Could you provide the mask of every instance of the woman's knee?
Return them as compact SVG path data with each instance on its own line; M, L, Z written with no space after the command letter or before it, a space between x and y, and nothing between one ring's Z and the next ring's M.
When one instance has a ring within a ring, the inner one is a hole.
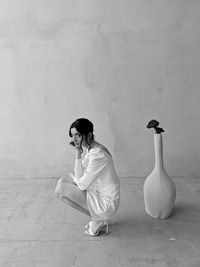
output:
M61 197L63 193L62 179L61 177L58 181L55 189L55 193L56 197Z
M69 199L72 200L76 199L76 193L74 189L74 185L72 185L69 183L63 182L63 180L61 177L58 181L55 191L55 195L59 198L64 197Z

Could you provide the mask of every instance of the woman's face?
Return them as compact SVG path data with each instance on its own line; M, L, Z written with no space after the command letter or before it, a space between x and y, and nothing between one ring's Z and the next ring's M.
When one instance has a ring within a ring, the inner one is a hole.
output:
M76 147L80 147L84 146L84 137L75 129L77 128L72 128L71 130L72 140L75 144Z

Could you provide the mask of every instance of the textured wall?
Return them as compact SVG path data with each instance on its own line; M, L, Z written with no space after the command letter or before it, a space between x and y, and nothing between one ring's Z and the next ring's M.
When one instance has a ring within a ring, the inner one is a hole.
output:
M67 146L68 138L68 127L72 121L78 117L87 117L92 120L95 126L95 134L97 139L107 145L113 154L119 175L147 175L154 165L153 132L145 128L148 121L153 118L159 119L166 132L163 136L165 165L168 172L173 175L200 175L200 147L198 143L200 132L200 74L200 2L184 0L175 1L161 0L38 0L2 0L0 6L0 177L20 175L27 176L61 176L73 166L73 151Z

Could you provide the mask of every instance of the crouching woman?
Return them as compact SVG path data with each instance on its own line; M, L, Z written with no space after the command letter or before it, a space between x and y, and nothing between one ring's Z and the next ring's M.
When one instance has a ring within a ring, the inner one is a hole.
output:
M97 236L100 232L101 229L105 228L107 234L108 232L109 220L118 210L120 202L120 183L116 172L111 154L106 147L95 140L93 133L93 124L87 119L81 118L73 122L69 130L69 135L71 139L70 145L74 146L75 150L75 159L74 174L70 173L70 177L63 177L59 179L55 190L56 196L65 202L65 203L79 211L91 217L91 219L86 226L85 234L92 236ZM85 156L82 160L83 149L87 149Z

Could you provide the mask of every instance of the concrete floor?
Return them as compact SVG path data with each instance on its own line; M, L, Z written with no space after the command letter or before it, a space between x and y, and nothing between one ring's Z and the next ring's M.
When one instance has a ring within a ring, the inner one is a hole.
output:
M144 178L121 178L121 205L118 214L112 219L109 235L103 234L97 237L89 237L84 234L84 226L88 221L88 217L74 210L55 198L54 191L57 179L53 178L40 178L30 179L18 178L0 179L0 267L6 267L91 267L131 266L146 267L178 266L185 267L200 267L200 178L178 178L174 179L177 189L177 196L174 214L169 220L156 220L147 215L144 211L143 195L142 191Z

